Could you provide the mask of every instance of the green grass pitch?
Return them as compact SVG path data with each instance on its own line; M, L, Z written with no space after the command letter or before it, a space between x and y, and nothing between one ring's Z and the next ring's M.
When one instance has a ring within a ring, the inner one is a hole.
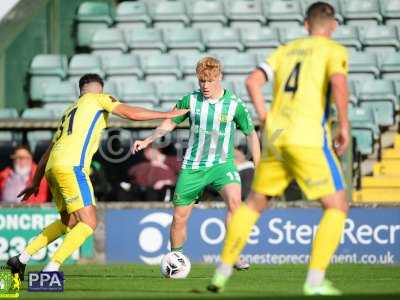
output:
M215 295L207 292L205 288L214 269L212 265L194 265L188 278L183 280L174 280L162 278L160 274L158 266L151 266L128 264L124 265L81 265L67 266L63 268L65 279L64 292L60 293L27 292L27 272L19 299L157 299L259 299L311 299L302 295L302 286L307 266L301 265L253 265L249 271L236 272L229 283L224 293ZM400 299L400 266L368 265L334 265L329 269L328 276L345 295L336 299ZM26 272L40 270L37 266L28 268ZM319 299L319 297L312 297L312 299Z

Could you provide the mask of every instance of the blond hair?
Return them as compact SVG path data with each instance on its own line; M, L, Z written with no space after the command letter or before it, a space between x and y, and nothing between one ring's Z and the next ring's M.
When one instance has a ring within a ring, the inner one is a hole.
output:
M197 64L196 68L196 72L197 76L200 81L212 81L216 79L222 72L222 66L219 60L213 57L203 57Z

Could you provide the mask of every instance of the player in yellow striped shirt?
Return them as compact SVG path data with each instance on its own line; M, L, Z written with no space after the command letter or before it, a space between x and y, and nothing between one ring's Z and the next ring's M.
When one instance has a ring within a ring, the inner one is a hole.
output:
M48 182L57 208L60 214L61 218L48 226L32 241L20 255L10 258L7 263L14 274L18 274L23 281L25 265L32 255L59 237L65 234L65 239L43 271L58 271L60 266L74 251L80 247L96 228L96 206L92 187L89 177L89 169L93 155L98 150L102 132L106 128L110 112L120 117L132 120L147 120L171 118L185 114L189 110L174 110L166 113L153 111L142 108L129 106L121 103L109 95L103 93L103 80L96 74L86 74L79 80L80 98L68 108L60 121L52 142L40 161L31 186L21 192L19 196L24 195L23 201L33 194L37 193L40 181L44 175Z
M337 155L343 154L349 143L349 125L347 115L348 96L347 85L347 75L348 61L346 49L329 38L336 28L335 12L332 6L323 2L317 2L308 7L305 24L310 36L298 39L280 47L247 78L248 91L262 123L266 118L262 159L256 170L252 186L252 191L245 204L235 212L230 223L221 257L221 262L208 289L215 292L222 290L232 271L232 267L246 243L251 230L261 212L268 206L268 197L280 196L294 177L309 200L319 199L324 209L323 215L313 244L308 274L304 287L304 293L308 295L318 294L329 295L336 295L340 293L325 277L325 270L341 239L348 208L343 177L340 165L331 144L329 113L332 95L337 108L339 129L334 144ZM274 95L271 112L266 114L262 90L262 86L268 81L273 81Z

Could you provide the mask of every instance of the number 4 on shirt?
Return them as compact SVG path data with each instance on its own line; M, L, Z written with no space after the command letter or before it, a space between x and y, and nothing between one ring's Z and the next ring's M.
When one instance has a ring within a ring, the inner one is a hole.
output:
M301 62L298 62L294 67L287 80L283 91L288 92L295 94L297 90L298 86L298 80L301 66Z

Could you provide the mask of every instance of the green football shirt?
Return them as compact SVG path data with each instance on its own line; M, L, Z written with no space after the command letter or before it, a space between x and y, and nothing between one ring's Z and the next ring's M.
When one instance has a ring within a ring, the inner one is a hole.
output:
M186 115L173 118L173 122L179 124L189 117L190 127L190 133L188 147L185 154L182 169L194 169L207 168L219 164L227 162L233 162L234 141L235 131L237 127L246 135L252 134L254 126L249 113L243 101L230 91L225 88L224 95L216 102L212 102L204 98L200 90L192 92L191 94L184 96L181 100L177 102L176 107L180 109L191 109Z

